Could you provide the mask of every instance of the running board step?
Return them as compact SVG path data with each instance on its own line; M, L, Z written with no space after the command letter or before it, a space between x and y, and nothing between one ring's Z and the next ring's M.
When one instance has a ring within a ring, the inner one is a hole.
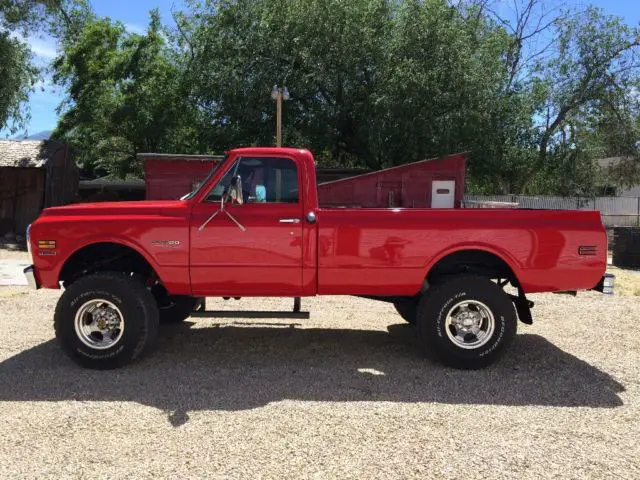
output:
M225 310L221 311L193 311L190 316L194 318L230 318L273 319L310 319L310 313L301 311L297 312L287 311L240 311Z

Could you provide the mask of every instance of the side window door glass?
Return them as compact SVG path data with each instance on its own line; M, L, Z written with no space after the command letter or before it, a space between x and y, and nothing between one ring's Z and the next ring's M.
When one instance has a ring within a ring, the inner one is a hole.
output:
M237 172L239 167L239 161L236 161L231 167L224 175L209 193L206 198L205 202L220 202L223 195L229 191L230 184L233 177L237 176Z
M230 168L206 198L207 202L219 202L223 195L227 195L227 200L237 204L252 203L299 203L298 172L294 161L286 158L264 157L242 157Z

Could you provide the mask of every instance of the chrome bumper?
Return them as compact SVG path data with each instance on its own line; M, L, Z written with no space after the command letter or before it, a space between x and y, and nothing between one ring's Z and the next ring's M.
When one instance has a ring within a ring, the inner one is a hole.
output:
M27 280L29 287L36 290L40 287L35 276L35 269L33 265L26 267L23 271L24 274Z
M606 273L599 282L593 289L607 295L613 295L614 293L615 275Z

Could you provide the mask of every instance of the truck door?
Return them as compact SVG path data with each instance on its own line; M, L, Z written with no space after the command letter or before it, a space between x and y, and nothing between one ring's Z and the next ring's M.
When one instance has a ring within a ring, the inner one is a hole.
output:
M194 206L191 219L190 271L193 295L255 296L269 295L298 296L302 288L302 220L303 206L300 191L300 174L293 159L270 157L240 157L234 162L221 179L210 191L203 201Z

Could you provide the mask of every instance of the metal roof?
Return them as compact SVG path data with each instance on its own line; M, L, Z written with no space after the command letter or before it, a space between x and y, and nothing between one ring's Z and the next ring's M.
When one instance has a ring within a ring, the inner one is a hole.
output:
M137 158L142 160L151 159L155 159L171 161L174 160L192 160L196 161L198 160L202 161L209 160L219 160L224 158L224 155L203 155L181 154L153 153L138 153L136 156Z
M48 140L0 140L0 167L27 168L44 168L48 162L64 144L54 141Z
M79 180L79 189L97 189L101 188L108 189L140 189L140 188L144 189L145 183L143 179L117 179L106 177L103 177L90 180Z

